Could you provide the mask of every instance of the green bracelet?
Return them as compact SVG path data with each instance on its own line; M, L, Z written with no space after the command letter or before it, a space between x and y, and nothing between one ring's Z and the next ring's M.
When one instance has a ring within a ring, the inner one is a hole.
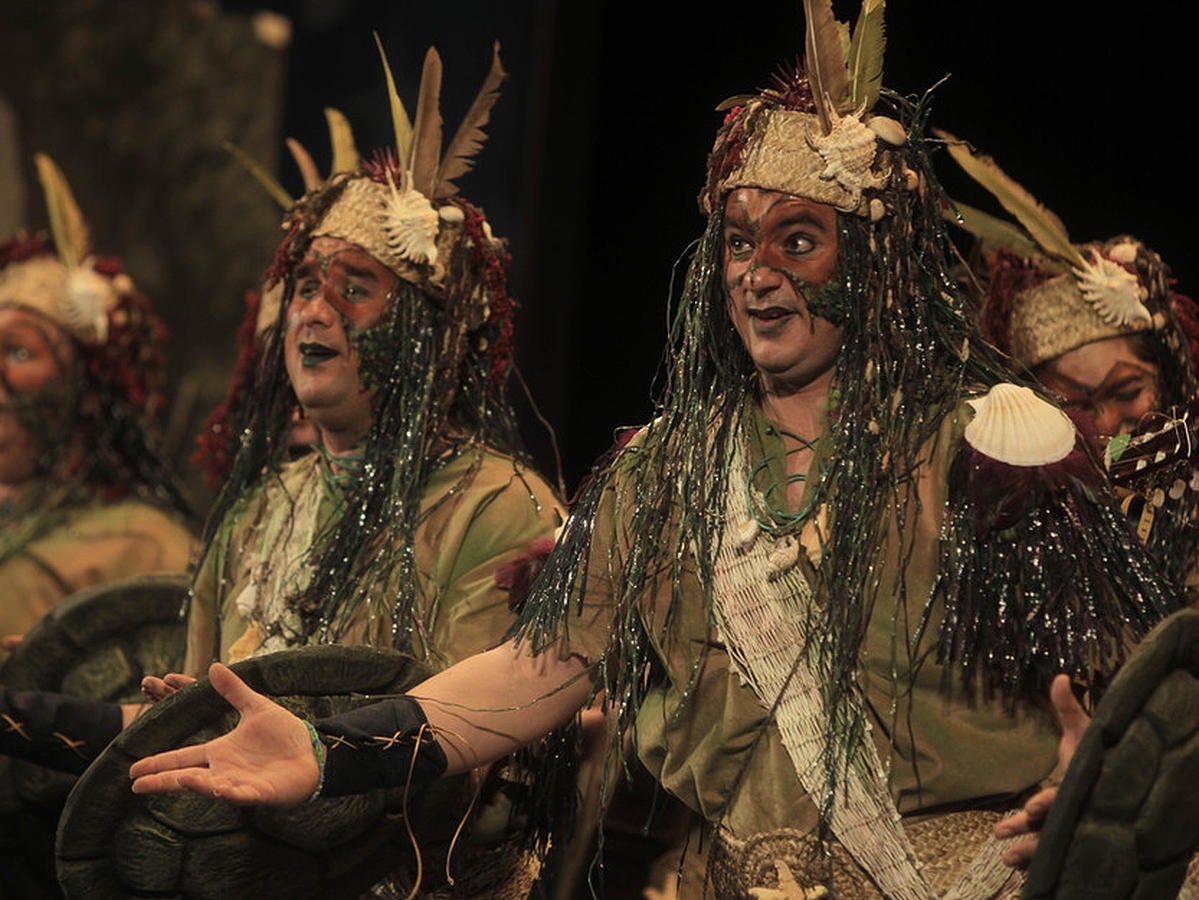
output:
M307 798L307 802L312 802L320 796L324 786L327 749L314 725L306 719L304 723L307 728L318 766L319 772L318 783L312 794Z

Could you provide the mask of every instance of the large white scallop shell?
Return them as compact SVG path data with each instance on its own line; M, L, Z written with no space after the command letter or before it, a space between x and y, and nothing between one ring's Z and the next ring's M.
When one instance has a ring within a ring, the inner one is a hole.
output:
M996 384L986 395L968 400L976 414L965 429L964 435L969 444L982 453L1001 462L1015 466L1040 466L1055 463L1065 458L1075 446L1076 432L1074 424L1065 413L1040 397L1029 388L1009 383Z

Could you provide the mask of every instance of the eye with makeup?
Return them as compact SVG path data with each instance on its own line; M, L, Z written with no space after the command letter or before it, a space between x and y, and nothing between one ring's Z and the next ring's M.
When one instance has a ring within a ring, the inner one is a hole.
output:
M319 292L321 288L321 282L315 278L306 278L297 281L295 292L295 296L304 300L309 300L314 298Z
M738 260L746 258L752 253L753 245L745 236L738 232L726 232L725 241L725 245L728 257L732 260Z
M1157 391L1153 380L1146 376L1140 376L1117 384L1100 393L1096 400L1107 399L1121 403L1131 403L1136 401L1147 394L1153 394Z
M366 283L347 278L340 278L334 277L332 280L333 290L338 297L350 303L365 303L374 299L378 286L377 282Z
M787 235L783 242L783 248L788 255L795 257L802 257L812 252L816 247L816 243L808 233L798 230Z
M0 346L0 350L6 363L14 363L18 364L30 362L34 357L34 353L28 346L14 339L6 339Z

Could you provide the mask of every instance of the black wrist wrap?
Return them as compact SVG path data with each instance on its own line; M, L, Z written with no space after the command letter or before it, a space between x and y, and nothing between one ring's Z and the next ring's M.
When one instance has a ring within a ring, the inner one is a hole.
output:
M95 699L40 691L16 691L0 687L0 754L26 759L48 768L76 775L80 775L122 729L122 716L119 704Z
M446 755L428 730L418 737L427 720L419 704L406 695L357 708L313 723L327 751L321 797L333 797L364 793L374 789L415 786L440 778L447 766Z

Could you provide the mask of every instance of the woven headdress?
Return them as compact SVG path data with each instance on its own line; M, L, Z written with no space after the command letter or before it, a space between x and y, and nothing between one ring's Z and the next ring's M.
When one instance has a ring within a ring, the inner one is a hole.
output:
M708 180L700 200L703 211L710 216L724 194L738 187L754 187L797 195L876 220L886 214L886 205L877 193L889 183L896 163L887 149L903 146L907 139L903 126L895 119L870 113L880 96L884 47L883 0L865 0L853 31L834 17L830 0L805 0L806 32L806 72L776 79L776 88L754 95L729 98L717 108L731 111L716 140L709 161Z
M1177 365L1175 388L1186 398L1197 388L1182 316L1189 317L1190 301L1171 291L1168 270L1158 254L1134 237L1122 234L1106 240L1075 245L1062 221L998 166L992 157L978 152L952 134L938 130L951 156L973 180L991 193L1019 224L1001 220L961 202L946 210L946 216L976 237L986 263L986 296L982 319L983 334L1029 370L1076 348L1098 340L1149 332L1160 339Z
M44 154L36 154L35 161L45 197L56 254L39 254L10 262L0 272L0 305L18 305L33 309L58 324L85 345L101 345L108 339L109 313L117 306L119 295L134 289L127 275L114 273L93 255L89 228L77 205L67 180L52 159Z
M451 257L465 241L480 253L502 253L502 242L497 241L480 215L473 227L466 223L469 211L457 197L456 179L473 169L474 159L486 138L484 130L506 73L500 65L498 42L493 48L492 66L477 96L452 140L442 154L442 119L439 106L443 64L435 48L429 48L425 57L415 119L410 120L398 93L381 44L379 50L385 72L396 146L377 152L363 164L347 146L348 125L330 123L336 149L340 142L345 153L335 155L331 177L321 181L310 161L303 162L304 151L293 140L289 143L305 176L306 195L292 206L284 228L302 231L307 238L330 236L358 245L399 276L437 300L447 292ZM480 296L482 311L486 317L486 300Z

